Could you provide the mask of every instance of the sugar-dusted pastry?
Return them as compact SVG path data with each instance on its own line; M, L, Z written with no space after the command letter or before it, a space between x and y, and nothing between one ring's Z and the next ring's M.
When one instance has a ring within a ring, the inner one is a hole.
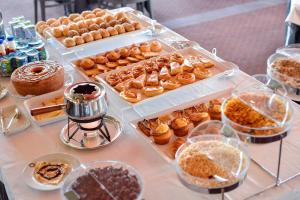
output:
M102 38L106 38L110 36L110 34L106 29L102 29L101 27L100 32L102 36Z
M87 15L83 18L88 19L92 19L98 17L94 14L92 13Z
M80 45L85 43L84 39L80 36L74 36L73 38L75 41L76 45Z
M82 28L78 30L78 33L81 35L85 33L88 33L90 31L86 28Z
M198 67L194 68L193 72L195 75L197 79L202 79L200 80L205 79L209 77L213 75L212 74L208 69L201 67Z
M106 15L104 18L105 21L108 22L109 22L115 19L112 15Z
M181 65L179 64L181 63L175 62L171 62L170 65L170 74L172 75L176 75L182 73L183 73L183 69Z
M78 31L79 29L78 25L76 23L72 23L68 25L69 29L69 30L73 30Z
M90 42L94 40L93 36L89 33L86 33L82 34L82 36L86 43Z
M124 29L125 27L126 32L130 32L135 30L134 26L132 24L128 23L123 23Z
M70 30L68 33L68 37L80 36L78 35L80 35L78 31L74 30Z
M94 18L96 19L94 20L96 24L100 25L100 24L104 22L104 20L100 17L96 17L98 18Z
M171 127L173 130L175 135L179 137L182 137L187 135L189 130L189 122L186 118L182 117L177 117L179 118L175 118L171 123Z
M119 24L117 24L113 27L118 31L118 34L121 34L126 32L126 31L123 25Z
M52 30L52 35L57 38L59 38L63 36L63 35L62 31L60 27L54 27Z
M115 14L114 17L118 20L124 17L126 17L126 14L123 12L119 12Z
M62 35L66 37L68 36L69 32L69 27L67 26L62 26Z
M98 40L102 39L102 35L101 35L100 31L93 30L95 31L91 31L90 34L93 36L94 40Z
M84 20L77 22L77 26L78 24L79 29L84 28L88 28L88 26L85 22Z
M159 53L157 52L142 52L142 55L147 59L154 57L159 56Z
M133 27L134 25L135 30L139 30L143 27L142 26L140 22L132 22Z
M141 89L144 87L146 78L146 74L142 74L136 78L135 79L131 81L130 85L132 88Z
M50 19L46 20L46 24L50 26L51 24L57 21L55 18L48 18Z
M68 47L72 47L76 46L76 43L74 39L72 38L66 38L63 40L63 44L67 47L70 48Z
M184 61L182 65L183 71L188 72L192 72L194 68L190 61L188 59L184 59Z
M176 62L180 64L180 65L183 64L184 60L184 58L180 53L176 52L174 53L172 53L170 57L170 61L172 62Z
M175 140L170 144L169 148L171 157L174 159L175 159L175 156L177 151L180 147L182 145L185 143L185 139L181 138L176 138L176 140Z
M110 36L118 35L118 31L114 28L113 27L109 27L105 29L109 32Z
M93 68L95 64L93 60L89 58L85 58L81 60L80 63L80 67L86 70L89 69Z
M138 92L131 89L126 89L120 93L120 96L126 100L127 101L132 103L136 103L140 101L141 99L141 93Z
M165 80L161 80L160 82L160 85L166 90L172 90L177 88L181 86L181 84L175 79L169 79Z
M159 73L159 79L167 80L171 78L171 76L167 67L162 67Z
M107 65L105 66L111 69L115 69L118 65L116 62L108 62L104 65Z
M98 30L100 29L100 26L96 24L93 24L89 25L88 29L91 31Z
M128 60L124 59L119 59L116 61L119 66L125 66L129 64L130 62Z
M158 72L154 71L153 70L151 74L147 76L146 83L147 86L158 86L159 84Z
M104 65L108 62L109 62L108 58L104 56L100 55L98 55L97 57L96 55L95 62L98 64L104 64Z
M162 50L162 46L160 42L155 40L151 42L150 45L151 51L156 52L160 52Z
M142 89L142 90L145 96L150 97L159 95L163 93L164 89L162 86L147 86Z
M193 73L183 72L184 73L180 73L176 75L176 77L180 84L187 85L185 84L190 84L196 81L196 78L194 74Z
M86 16L93 13L92 11L86 10L87 11L83 11L81 14L81 16L85 17Z
M71 21L75 21L73 20L81 15L77 13L73 13L69 15L68 17Z
M140 47L141 52L150 52L151 51L151 47L150 44L145 42L146 43L141 43L139 49Z
M155 143L161 145L163 145L169 143L170 137L171 139L172 134L168 125L163 123L161 123L155 128L157 129L153 130L152 135Z

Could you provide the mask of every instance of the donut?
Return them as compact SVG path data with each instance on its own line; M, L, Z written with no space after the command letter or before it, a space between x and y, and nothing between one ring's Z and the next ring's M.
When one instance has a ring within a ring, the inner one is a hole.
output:
M74 36L73 38L75 41L76 45L80 45L85 43L84 38L83 40L82 36Z
M126 32L126 31L123 25L118 24L113 27L118 31L118 34L121 34Z
M63 44L67 47L70 48L68 47L72 47L76 46L76 43L74 39L72 38L66 38L63 40Z
M114 28L113 27L109 27L105 29L109 32L110 36L118 35L118 31Z
M47 60L49 61L42 61L32 62L22 66L18 68L12 73L11 78L12 83L14 87L19 94L24 96L29 95L39 95L51 92L60 89L64 84L64 67L55 62Z
M89 33L83 33L82 36L84 40L86 43L90 42L94 40L93 36Z
M100 31L93 30L95 31L91 31L90 33L93 37L95 41L96 40L102 39L102 35L101 35Z
M86 70L91 69L93 68L95 64L93 60L89 58L85 58L81 60L80 63L80 67Z
M144 87L142 90L144 95L148 97L156 96L162 94L164 92L164 88L161 86L146 86L148 87Z
M110 33L105 29L100 29L100 32L102 36L102 38L105 38L110 37Z
M176 77L179 82L184 85L193 83L194 81L195 83L196 78L194 74L193 73L183 72L184 73L180 73L176 75Z

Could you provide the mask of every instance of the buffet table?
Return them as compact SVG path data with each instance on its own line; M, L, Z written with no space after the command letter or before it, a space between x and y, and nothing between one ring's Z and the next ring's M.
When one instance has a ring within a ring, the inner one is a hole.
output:
M167 94L161 98L155 99L149 104L133 107L125 107L119 99L108 93L110 108L109 113L122 121L124 128L123 134L114 143L101 149L89 151L75 150L64 145L59 138L60 131L66 125L66 120L40 127L33 123L27 130L8 136L0 135L0 180L4 182L9 199L25 200L40 199L60 199L60 191L44 192L32 189L23 182L21 174L25 165L33 159L41 155L58 152L70 154L79 159L83 163L99 160L118 160L129 164L139 171L144 181L144 199L219 199L220 195L206 195L193 192L182 185L177 177L174 165L161 158L151 146L141 139L133 128L129 126L128 122L139 118L147 114L151 114L190 101L194 98L200 98L225 89L234 87L243 81L255 81L250 76L238 70L234 70L231 75L208 80L189 88L184 91L180 90ZM251 163L247 178L241 187L226 194L227 199L244 199L248 198L255 199L285 199L287 194L300 187L300 177L297 177L274 188L275 178L271 176L254 162ZM300 173L300 159L299 124L297 120L300 116L300 108L297 104L293 104L295 116L290 133L284 140L283 145L282 165L280 176L282 180L288 179ZM260 145L248 145L252 159L273 173L276 174L278 142ZM151 39L155 37L145 33L97 47L90 48L82 51L80 56L88 55ZM52 58L63 63L68 74L72 74L75 82L86 80L68 63L69 57L78 56L72 53L62 55L48 45L48 50ZM166 28L166 31L156 36L156 38L172 41L184 41L188 40ZM6 106L15 104L25 113L23 100L9 96L0 101L0 106ZM11 88L9 79L2 79L1 84Z

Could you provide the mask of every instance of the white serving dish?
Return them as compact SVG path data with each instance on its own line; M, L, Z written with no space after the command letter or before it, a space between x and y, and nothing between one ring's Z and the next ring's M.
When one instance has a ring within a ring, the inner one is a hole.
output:
M42 103L43 101L56 98L57 97L64 96L64 89L60 89L60 90L38 96L33 97L24 101L24 105L27 112L30 117L31 121L32 121L39 126L41 126L57 122L63 120L67 118L67 115L63 114L58 116L40 121L33 117L30 113L30 111L31 109L43 106Z

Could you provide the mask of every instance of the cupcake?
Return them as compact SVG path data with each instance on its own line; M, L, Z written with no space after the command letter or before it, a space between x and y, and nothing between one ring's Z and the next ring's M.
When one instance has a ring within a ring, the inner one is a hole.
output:
M153 138L155 143L161 145L167 144L169 141L172 135L169 127L167 124L162 123L158 125L152 133Z
M171 122L171 127L173 130L175 135L179 137L182 137L187 135L189 130L188 124L189 126L189 122L186 118L180 117L175 119Z

